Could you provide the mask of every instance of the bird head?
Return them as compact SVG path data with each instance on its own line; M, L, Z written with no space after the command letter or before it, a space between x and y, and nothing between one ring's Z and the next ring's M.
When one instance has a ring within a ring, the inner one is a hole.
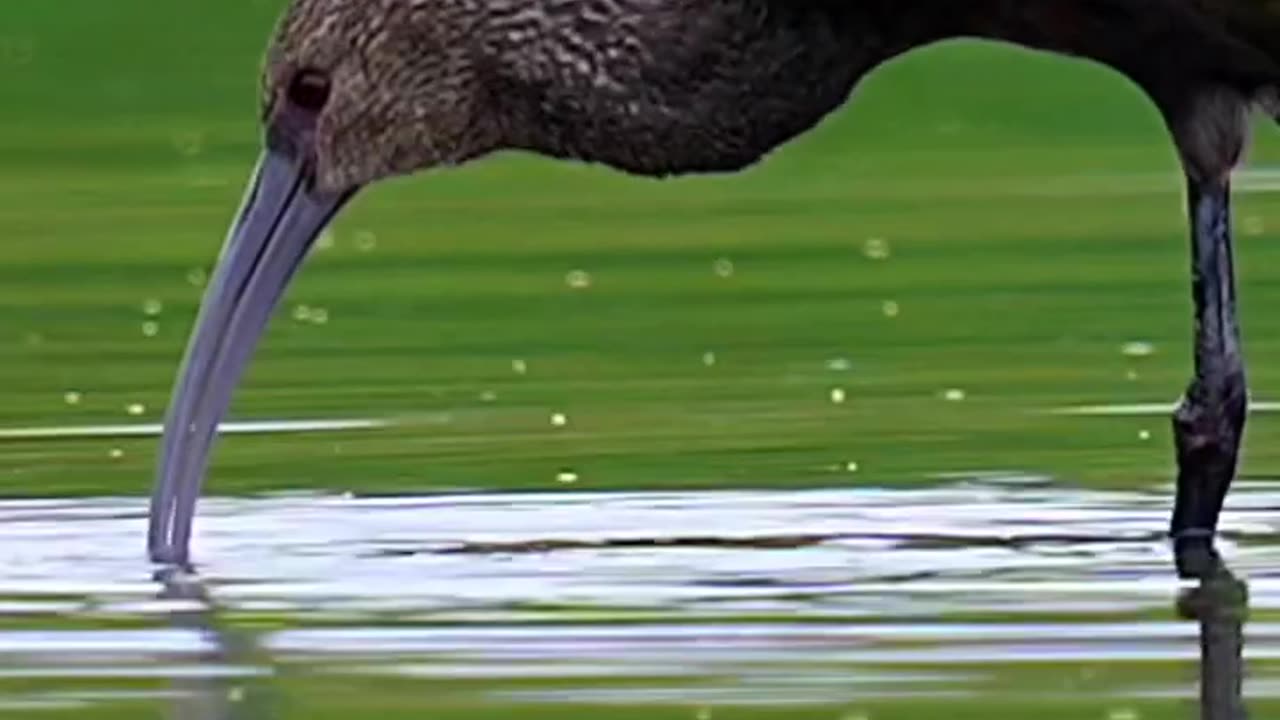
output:
M478 78L478 31L484 16L461 0L297 0L288 8L268 48L263 75L262 113L268 150L283 153L304 164L317 191L334 193L350 191L380 179L442 165L456 164L495 148L499 135L495 115L485 103Z

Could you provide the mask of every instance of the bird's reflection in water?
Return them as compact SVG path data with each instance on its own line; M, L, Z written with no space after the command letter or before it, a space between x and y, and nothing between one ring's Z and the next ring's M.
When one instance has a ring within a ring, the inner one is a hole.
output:
M169 568L156 573L156 578L163 586L158 598L167 601L176 601L169 615L171 623L175 628L199 633L210 648L198 657L195 672L175 675L174 681L175 699L169 716L175 720L265 720L273 716L269 709L268 682L270 667L265 664L250 635L235 632L219 623L217 609L201 579L195 574Z
M1235 577L1225 565L1221 565L1201 579L1198 586L1181 591L1177 599L1178 612L1184 619L1198 621L1200 628L1200 720L1245 720L1248 716L1242 693L1244 671L1243 654L1244 636L1243 629L1248 613L1248 588L1245 582Z
M175 674L173 704L169 716L175 720L268 720L276 717L271 686L271 662L249 633L236 632L219 621L218 609L197 574L166 569L155 577L163 585L158 599L174 602L169 614L172 627L201 634L208 648L199 658L193 672ZM1220 563L1195 586L1180 590L1176 600L1178 616L1199 623L1200 661L1200 720L1247 720L1248 714L1243 695L1244 661L1244 625L1248 616L1248 585Z

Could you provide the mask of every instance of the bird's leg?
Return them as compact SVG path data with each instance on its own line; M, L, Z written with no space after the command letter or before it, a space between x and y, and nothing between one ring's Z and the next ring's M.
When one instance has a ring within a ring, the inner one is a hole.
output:
M1196 104L1197 113L1179 127L1178 141L1187 170L1188 200L1192 240L1192 280L1195 314L1194 377L1173 417L1178 469L1176 497L1171 524L1178 573L1183 577L1203 577L1217 572L1220 562L1213 543L1222 506L1234 475L1247 412L1247 388L1236 311L1230 212L1230 171L1240 156L1246 125L1238 120L1239 109L1219 96Z

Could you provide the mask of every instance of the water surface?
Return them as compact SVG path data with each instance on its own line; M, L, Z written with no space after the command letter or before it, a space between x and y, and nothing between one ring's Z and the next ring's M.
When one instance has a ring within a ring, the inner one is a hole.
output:
M1150 717L1184 717L1194 695L1197 625L1177 620L1172 609L1179 587L1162 533L1170 502L1167 492L1096 492L1065 489L1033 478L994 476L927 489L644 493L475 494L382 498L301 495L254 499L209 498L202 503L195 548L200 577L158 580L142 557L146 505L132 498L0 502L0 713L165 706L181 717L231 717L253 705L257 717L308 716L305 702L341 688L356 709L365 683L401 699L381 711L515 714L578 707L733 709L792 706L891 715L948 699L974 707L1072 707L1081 702ZM1229 503L1224 549L1236 571L1250 579L1254 620L1248 627L1249 696L1259 703L1279 695L1280 623L1269 620L1280 605L1280 488L1242 481ZM247 701L264 693L294 700L267 710Z

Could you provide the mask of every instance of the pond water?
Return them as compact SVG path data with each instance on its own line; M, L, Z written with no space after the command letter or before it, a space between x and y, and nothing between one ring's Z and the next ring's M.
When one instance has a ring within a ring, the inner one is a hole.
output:
M1104 717L1113 720L1195 716L1198 626L1175 616L1176 581L1164 537L1170 493L1080 491L1030 477L992 475L927 489L443 495L375 498L304 495L202 501L194 549L199 576L158 575L144 560L145 501L134 498L0 501L0 715L124 717L482 717L872 717ZM1254 711L1280 707L1280 597L1280 486L1241 481L1228 500L1223 549L1235 572L1249 580L1252 618L1247 627L1248 697Z

